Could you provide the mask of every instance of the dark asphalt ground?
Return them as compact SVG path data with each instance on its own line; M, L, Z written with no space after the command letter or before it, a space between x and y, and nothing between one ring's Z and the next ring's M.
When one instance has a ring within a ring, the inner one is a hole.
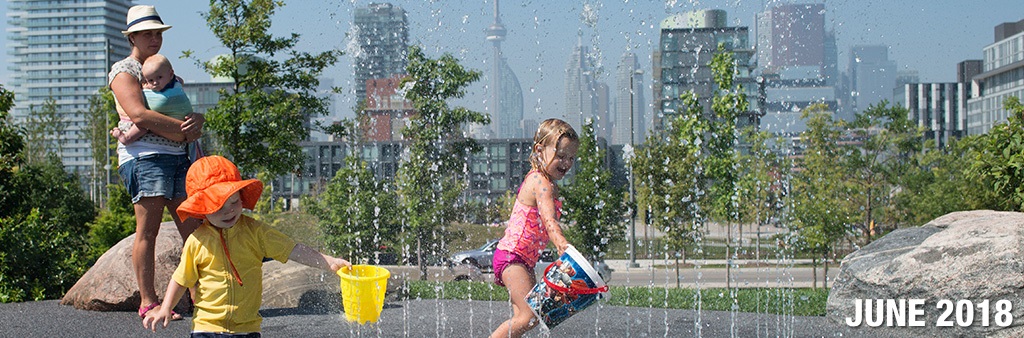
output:
M883 335L853 332L822 317L801 317L737 313L733 319L730 312L701 311L699 333L696 324L698 313L692 310L673 310L595 305L569 319L547 333L538 328L528 333L527 337L820 337L878 337ZM347 323L342 313L291 309L263 309L263 337L485 337L500 323L510 316L510 307L504 302L439 300L392 301L386 305L378 324L361 326ZM129 312L101 312L80 310L59 304L59 300L0 304L0 337L188 337L190 316L154 333L145 330L136 314Z

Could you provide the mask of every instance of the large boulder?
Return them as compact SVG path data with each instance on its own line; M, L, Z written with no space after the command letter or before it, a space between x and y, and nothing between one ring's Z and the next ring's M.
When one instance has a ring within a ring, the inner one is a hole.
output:
M320 269L311 267L289 260L288 264L275 261L265 262L263 268L263 279L262 308L267 309L300 308L308 312L320 313L337 312L341 310L340 293L340 279L337 274Z
M845 326L847 317L854 318L856 301L867 299L889 299L902 300L923 299L924 327L901 327L887 328L885 322L878 328L871 328L863 323L855 330L876 335L921 336L976 336L1023 337L1022 318L1024 311L1024 257L1020 249L1024 241L1024 213L980 210L946 214L920 227L900 229L887 234L844 258L838 275L831 289L827 303L827 311L829 318ZM960 311L955 309L948 319L954 322L953 327L936 327L937 319L946 309L937 307L940 300L949 300L955 303L961 300L972 300L974 324L965 328L956 323L956 316ZM996 302L1001 300L1012 301L1012 324L1004 327L995 325ZM988 309L989 327L981 326L983 311L980 303L989 300Z
M102 311L137 311L140 305L140 295L131 259L135 235L132 234L119 242L100 257L97 261L62 298L61 304L74 306L79 309ZM173 222L165 222L160 225L160 230L156 240L155 253L155 281L157 296L163 296L171 275L179 262L183 243ZM174 310L180 312L187 312L189 307L185 296Z

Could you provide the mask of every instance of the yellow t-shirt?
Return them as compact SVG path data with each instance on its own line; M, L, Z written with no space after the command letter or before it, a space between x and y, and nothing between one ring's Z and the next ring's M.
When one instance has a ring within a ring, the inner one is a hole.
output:
M243 214L236 224L228 229L220 229L206 222L190 235L184 244L180 263L171 278L180 285L189 287L198 283L192 325L192 332L239 333L260 332L262 319L258 313L262 300L262 269L264 256L286 263L296 243L291 238ZM228 254L242 280L240 284L233 273L227 259ZM221 232L228 247L227 255L221 240Z

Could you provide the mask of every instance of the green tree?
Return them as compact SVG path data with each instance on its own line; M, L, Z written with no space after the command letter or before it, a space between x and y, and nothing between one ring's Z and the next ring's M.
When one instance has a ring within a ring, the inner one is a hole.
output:
M924 150L913 155L911 165L901 183L899 191L894 198L893 208L898 222L904 226L919 226L949 212L985 208L977 202L983 199L985 189L978 189L983 185L968 174L968 168L963 165L964 159L972 158L973 146L980 137L970 136L958 140L954 138L947 147L935 148L931 140L924 146Z
M792 214L791 231L796 234L794 243L799 250L812 253L815 272L814 286L817 286L816 273L818 259L830 255L836 243L848 234L848 226L855 218L856 212L850 207L851 187L846 181L847 175L843 170L844 166L840 163L846 151L840 144L844 128L843 121L834 120L831 112L827 106L818 104L805 108L801 117L807 121L807 130L800 134L804 149L802 159L795 164L801 169L794 172L791 182ZM828 267L826 262L825 268L826 276Z
M1024 211L1024 107L1017 97L1010 96L1004 102L1004 108L1010 112L1006 122L995 126L977 142L977 150L973 154L968 172L971 178L981 182L983 188L994 192L979 202L982 206L996 210L1013 211Z
M701 179L702 171L698 154L702 151L700 140L706 131L707 121L702 118L703 114L695 94L688 92L681 96L684 109L677 109L685 113L668 119L668 124L665 132L649 136L632 161L635 178L637 207L643 214L642 218L649 221L652 228L664 230L666 235L662 237L667 249L665 254L672 253L676 261L677 287L679 283L680 258L685 262L687 245L702 243L702 232L707 220L696 201L706 187L706 181Z
M566 233L567 238L571 243L575 243L579 252L592 261L602 261L608 246L624 238L625 225L622 218L626 210L623 197L624 190L611 186L611 172L605 169L606 150L599 147L592 120L583 125L583 132L580 136L580 144L572 182L563 189L561 194L565 202L565 219L570 225Z
M845 154L843 161L850 176L848 181L855 186L855 196L851 200L854 208L864 210L860 227L865 243L870 242L877 226L882 222L890 223L895 222L895 215L886 216L886 211L891 211L893 192L910 169L910 159L912 155L921 151L923 131L909 118L909 111L899 106L888 106L888 101L883 101L858 114L849 126L852 135L861 144Z
M30 164L45 162L48 154L55 154L59 156L62 152L65 138L63 135L66 131L68 124L61 113L57 111L56 101L51 97L40 106L30 106L24 134L25 146L24 150L26 162Z
M95 217L94 205L83 195L77 176L66 173L59 159L51 153L45 162L23 166L14 173L11 185L14 195L0 210L0 301L14 301L52 299L60 296L78 280L87 265L88 249L86 243L89 222Z
M207 112L207 130L211 131L231 159L245 172L266 172L275 177L293 171L296 164L305 160L298 142L305 140L310 132L303 124L311 118L327 114L329 102L327 97L317 97L316 92L322 71L335 63L342 52L334 50L312 54L297 51L295 47L299 41L299 34L293 33L287 37L275 37L270 34L271 18L278 7L284 6L284 1L266 0L210 0L210 12L203 14L212 32L228 50L228 56L209 62L196 61L210 75L235 79L232 89L222 91L219 103ZM286 55L287 59L279 60L280 55ZM185 53L189 58L191 51Z
M489 207L493 210L489 213L496 215L496 222L506 222L510 219L513 207L517 198L517 193L513 190L506 190L502 196Z
M16 189L13 183L13 178L18 168L24 164L25 160L24 153L25 143L23 138L24 130L11 121L9 112L14 105L14 94L6 89L0 83L0 218L7 217L13 214L14 206L20 203L20 196L21 192Z
M751 128L747 128L744 133L745 143L750 144L749 152L739 156L739 167L741 171L737 182L740 210L741 224L751 224L757 227L755 258L761 260L760 250L761 228L780 217L786 203L785 176L789 168L789 162L785 157L780 155L779 145L784 141L771 139L769 133ZM739 238L743 238L741 225L740 229Z
M110 199L106 205L106 209L102 210L97 218L89 223L88 242L89 251L88 261L93 262L108 250L122 240L135 232L136 223L134 209L131 199L123 185L111 184L106 188L110 193Z
M10 111L14 106L14 94L6 89L0 83L0 206L5 206L14 201L8 201L7 196L16 193L9 188L9 184L15 168L25 163L25 155L23 151L25 148L25 138L21 135L25 132L10 120Z
M376 179L365 163L353 155L346 158L346 166L341 168L318 196L304 198L302 203L312 215L317 217L326 248L355 262L361 259L373 259L374 252L380 251L382 246L392 247L397 236L397 197L389 185Z
M119 120L115 106L112 93L109 88L104 86L97 93L89 98L89 106L87 110L78 114L85 116L88 122L81 133L87 135L91 146L94 165L92 174L91 183L95 190L99 195L97 200L102 201L107 194L108 179L106 165L114 172L110 176L116 175L117 161L116 156L108 156L116 147L118 141L109 135L109 130L115 126Z
M0 302L49 299L59 297L76 282L86 266L85 258L88 251L85 240L88 229L86 224L95 217L94 206L82 193L77 177L66 173L58 158L52 154L32 164L25 164L22 130L9 122L8 113L13 104L13 95L0 85Z
M445 227L455 218L453 206L464 189L464 177L467 155L480 149L474 139L465 136L460 128L471 123L489 124L489 116L461 107L450 108L447 101L463 97L467 86L480 78L480 72L464 69L452 55L446 53L437 59L429 59L417 45L409 49L407 72L409 76L402 81L406 98L412 102L416 111L403 131L403 136L408 140L407 157L403 159L396 174L396 182L401 211L404 217L403 231L410 234L416 245L416 259L425 277L426 266L424 250L429 248L433 253L443 252L445 240L438 238L438 231L445 233ZM408 245L402 245L407 258Z
M717 87L712 98L711 113L707 131L704 136L706 143L703 161L705 178L709 183L708 195L705 201L710 203L703 208L710 213L712 219L726 224L727 230L726 255L730 261L727 265L727 288L731 285L732 261L736 253L732 249L733 241L733 224L738 224L740 207L737 185L739 173L737 168L738 158L738 132L736 123L741 114L748 111L749 104L741 86L734 83L737 69L733 53L725 49L725 45L720 43L717 52L710 63L713 79Z

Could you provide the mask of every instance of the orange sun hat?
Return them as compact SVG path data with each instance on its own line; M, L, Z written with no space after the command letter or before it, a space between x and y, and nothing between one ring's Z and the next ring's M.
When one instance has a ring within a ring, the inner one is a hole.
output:
M240 173L235 164L223 157L214 155L202 157L191 165L186 176L186 189L189 197L177 208L177 213L182 221L190 217L204 220L206 215L219 211L230 196L239 191L243 207L250 210L254 208L263 190L263 183L256 179L242 180Z

